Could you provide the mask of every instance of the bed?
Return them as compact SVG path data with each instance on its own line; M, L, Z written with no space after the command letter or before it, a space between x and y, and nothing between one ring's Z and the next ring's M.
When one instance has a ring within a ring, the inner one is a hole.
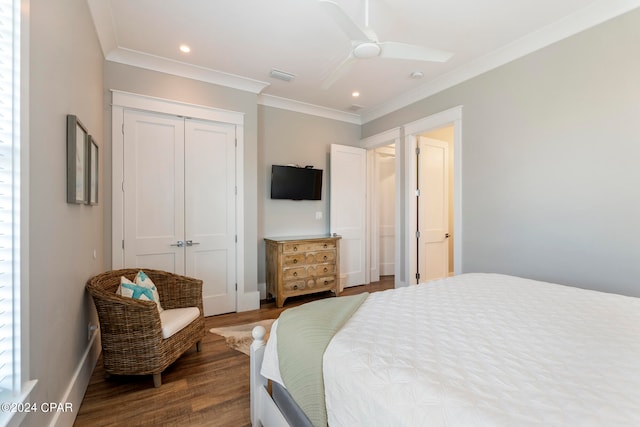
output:
M309 417L312 425L349 426L545 426L553 425L640 426L640 299L497 274L464 274L445 279L367 295L337 329L320 356L321 396L316 396L325 418ZM304 426L286 406L301 408L293 392L287 396L289 374L281 359L290 359L290 352L278 354L279 342L286 340L283 331L291 332L283 321L286 310L271 331L268 345L263 342L264 330L255 329L251 353L251 412L253 426ZM295 338L300 349L314 347L304 341L309 334L301 332ZM269 379L273 383L275 398L267 389Z

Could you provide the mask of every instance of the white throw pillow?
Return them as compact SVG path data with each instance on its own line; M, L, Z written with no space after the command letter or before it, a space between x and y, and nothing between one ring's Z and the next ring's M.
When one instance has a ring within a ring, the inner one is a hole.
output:
M126 297L143 300L151 301L155 302L160 313L164 311L160 303L160 298L156 287L152 280L142 271L139 271L135 278L135 283L123 276L121 277L120 284L116 292L116 294Z

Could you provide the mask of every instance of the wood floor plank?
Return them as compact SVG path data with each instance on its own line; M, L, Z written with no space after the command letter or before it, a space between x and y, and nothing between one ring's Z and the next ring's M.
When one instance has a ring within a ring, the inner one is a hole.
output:
M106 379L101 358L95 368L74 425L79 427L88 426L194 426L235 427L250 426L249 356L226 347L223 337L207 332L202 342L202 351L189 350L162 374L162 387L154 389L152 376L112 376ZM332 293L328 293L287 299L284 308L275 308L275 302L262 302L260 310L207 317L204 322L207 331L211 328L241 324L278 317L283 310L319 298L332 297ZM350 295L365 292L374 292L393 288L393 276L386 276L379 282L345 289L342 295Z

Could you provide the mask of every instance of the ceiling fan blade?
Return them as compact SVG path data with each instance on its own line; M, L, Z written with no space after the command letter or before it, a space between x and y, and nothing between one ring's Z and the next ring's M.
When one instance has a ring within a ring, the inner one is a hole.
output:
M334 83L342 77L349 71L356 59L352 53L348 55L324 81L321 87L325 90L329 89Z
M453 53L449 52L422 46L402 43L398 42L383 42L378 44L381 48L381 52L379 56L384 58L403 59L436 62L447 62L453 55Z
M318 0L318 2L332 18L336 23L349 38L350 40L359 41L365 41L370 40L370 36L359 25L354 22L338 4L330 0Z

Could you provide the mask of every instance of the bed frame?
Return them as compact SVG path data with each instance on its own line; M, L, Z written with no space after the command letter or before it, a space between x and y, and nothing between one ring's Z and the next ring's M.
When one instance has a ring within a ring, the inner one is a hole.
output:
M251 422L253 427L290 427L283 415L267 390L268 380L260 374L266 344L264 340L266 329L261 326L256 326L252 331L253 341L250 347L250 380Z

